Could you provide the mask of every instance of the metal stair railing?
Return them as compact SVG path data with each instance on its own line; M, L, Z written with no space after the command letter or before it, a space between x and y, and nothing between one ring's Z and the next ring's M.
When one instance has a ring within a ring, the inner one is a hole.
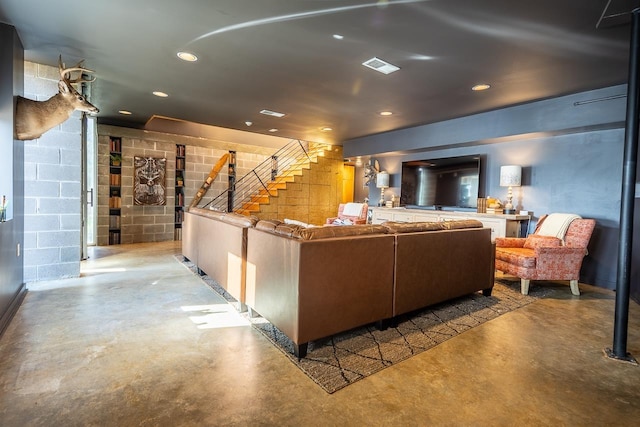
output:
M290 142L260 164L250 172L239 179L227 189L206 203L203 207L223 212L233 212L243 214L249 214L252 207L256 207L260 201L277 194L277 190L283 188L286 182L290 182L299 170L310 163L324 147L324 144L311 144L307 142L298 140L292 140Z

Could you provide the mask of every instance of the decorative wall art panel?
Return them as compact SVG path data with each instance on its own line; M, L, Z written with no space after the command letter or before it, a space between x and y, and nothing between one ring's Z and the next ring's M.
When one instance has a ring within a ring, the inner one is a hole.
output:
M165 184L166 162L166 158L149 158L134 156L134 205L166 205L166 189Z

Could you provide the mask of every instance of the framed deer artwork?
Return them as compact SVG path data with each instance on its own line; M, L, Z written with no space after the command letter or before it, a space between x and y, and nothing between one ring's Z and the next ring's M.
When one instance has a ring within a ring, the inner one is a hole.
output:
M165 184L166 164L167 158L160 158L144 157L134 156L134 205L152 205L161 206L166 205L166 188Z

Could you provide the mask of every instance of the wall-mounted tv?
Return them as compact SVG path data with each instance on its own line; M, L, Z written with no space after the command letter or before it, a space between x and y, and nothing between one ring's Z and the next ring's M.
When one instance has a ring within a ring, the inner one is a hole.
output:
M481 155L470 155L448 158L415 160L407 161L402 163L401 191L401 205L408 207L431 208L439 209L446 208L477 208L477 199L483 190L483 184L481 180Z

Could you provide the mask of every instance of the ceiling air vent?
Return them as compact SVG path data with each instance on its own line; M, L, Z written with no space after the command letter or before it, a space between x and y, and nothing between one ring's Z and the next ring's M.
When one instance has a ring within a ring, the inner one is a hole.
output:
M362 63L362 65L384 74L389 74L396 71L400 69L400 68L394 65L380 59L376 57L374 57Z
M276 117L284 117L285 115L286 114L282 113L265 109L264 109L260 111L261 114L268 115Z

